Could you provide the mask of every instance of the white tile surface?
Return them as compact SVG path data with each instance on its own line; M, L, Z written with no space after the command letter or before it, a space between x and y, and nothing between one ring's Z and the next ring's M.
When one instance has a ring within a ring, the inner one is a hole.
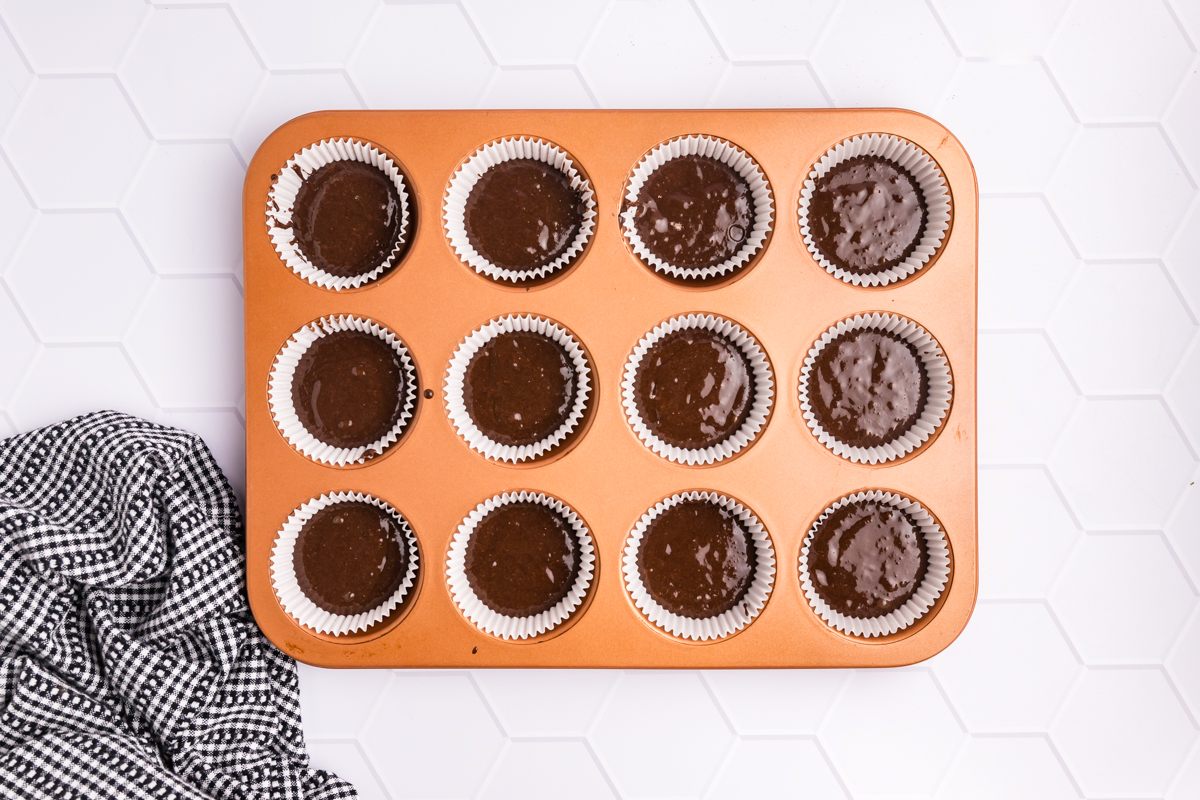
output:
M0 0L0 437L97 408L118 408L201 433L240 494L244 489L239 220L241 175L261 140L283 121L320 107L710 107L895 105L933 114L963 139L978 168L980 193L980 604L963 637L927 665L888 672L418 672L301 670L301 701L313 762L354 780L363 798L535 797L1090 798L1200 798L1200 490L1200 330L1200 2L1187 0L1133 2L921 0L641 0L401 2L312 0L142 4L132 0Z

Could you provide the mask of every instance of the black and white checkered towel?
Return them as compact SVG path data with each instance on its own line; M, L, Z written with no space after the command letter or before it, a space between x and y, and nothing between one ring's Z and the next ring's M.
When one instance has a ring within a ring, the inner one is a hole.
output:
M66 800L77 798L303 798L325 800L356 797L353 787L336 776L310 768L301 730L296 665L268 642L252 621L244 591L244 548L240 515L230 487L200 437L113 412L100 412L0 442L0 796Z

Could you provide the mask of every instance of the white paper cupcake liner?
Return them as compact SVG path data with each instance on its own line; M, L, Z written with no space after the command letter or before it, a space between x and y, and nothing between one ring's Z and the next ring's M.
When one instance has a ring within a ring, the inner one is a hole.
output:
M511 315L488 322L473 332L457 347L450 361L445 380L444 389L448 416L459 435L470 447L488 458L515 463L543 456L564 441L577 427L584 415L591 395L591 369L582 346L565 328L540 317ZM464 389L467 368L476 352L499 334L518 331L534 332L551 338L565 349L576 371L576 394L573 406L565 422L549 436L533 444L517 446L501 444L486 436L476 425L465 406Z
M522 137L497 140L479 149L460 167L451 180L443 203L443 216L447 237L452 248L462 261L479 273L498 281L520 282L540 279L562 269L578 257L592 236L595 227L596 205L592 187L575 166L570 156L557 146L542 140ZM580 229L566 251L553 261L531 270L511 270L494 264L477 252L468 239L464 219L467 199L478 180L490 167L514 159L533 159L547 163L567 175L571 188L578 193L585 207Z
M639 519L630 535L624 550L623 567L626 588L638 609L653 623L670 634L695 641L704 641L724 638L746 627L760 614L772 590L775 576L775 556L769 536L756 516L734 499L710 491L692 491L674 495L656 504ZM757 557L754 577L742 601L733 608L719 615L701 619L682 616L669 611L654 600L643 584L638 568L639 550L645 534L653 520L669 508L686 501L704 501L714 503L733 514L752 539Z
M363 463L380 454L398 440L412 418L418 388L415 368L405 345L394 333L369 319L346 315L322 318L303 327L292 336L277 355L271 370L268 388L269 404L276 425L286 440L297 450L314 461L335 466ZM395 350L403 367L405 380L405 395L400 417L384 436L368 445L352 448L338 447L320 440L304 426L298 417L292 400L292 383L299 361L314 341L332 333L344 330L353 330L377 336Z
M656 271L681 279L701 280L725 275L745 265L762 249L773 224L774 207L770 184L757 163L742 149L731 143L708 136L694 135L673 139L656 147L641 159L628 180L626 195L627 208L622 214L622 229L635 254ZM682 268L664 261L647 248L636 228L637 201L639 192L651 173L674 157L697 155L714 159L729 166L747 181L754 206L754 222L741 247L731 258L715 266L700 268Z
M803 184L799 206L799 224L803 241L819 265L832 275L847 283L863 287L883 286L906 279L924 267L943 244L951 222L952 206L948 184L937 163L919 147L894 135L870 134L847 139L832 148L816 163ZM852 158L864 155L877 156L894 162L912 174L918 183L926 205L927 217L922 237L910 255L901 263L889 269L865 274L845 270L829 261L813 241L809 219L809 208L817 180L838 165Z
M953 389L949 364L936 340L920 326L910 320L893 314L872 313L845 319L826 331L809 351L800 372L799 395L802 414L810 429L820 442L836 454L855 463L880 464L904 457L926 442L943 422L950 408ZM927 397L923 412L908 430L891 442L867 448L854 446L841 442L823 428L812 409L809 399L809 382L814 365L821 351L836 338L848 331L870 329L893 333L914 347L924 366L927 378Z
M541 493L522 491L497 495L479 504L461 523L451 543L447 561L447 582L455 602L463 615L480 630L502 639L527 639L549 631L563 622L582 604L593 578L595 555L589 531L577 514L562 501ZM575 581L564 598L553 607L536 615L524 617L513 617L492 610L475 594L465 573L465 560L468 543L476 527L489 513L502 506L519 502L529 502L541 504L561 515L572 529L578 543L579 568Z
M293 156L280 171L270 192L266 217L268 233L278 254L290 269L308 282L326 289L339 290L359 287L374 280L395 264L407 241L410 216L408 191L403 173L390 157L368 143L351 139L328 139L309 146ZM351 160L373 165L390 178L398 193L400 201L401 223L398 241L387 259L369 272L353 276L336 276L315 267L298 248L291 223L296 195L301 185L312 173L331 162Z
M623 381L623 403L630 426L645 445L659 455L673 462L692 465L716 463L735 454L750 444L764 427L773 402L773 374L765 353L752 336L735 323L710 314L690 314L673 318L660 324L640 340L626 364ZM750 412L743 425L728 438L717 444L702 449L684 449L669 444L652 433L642 417L635 398L637 371L646 352L659 340L670 333L689 328L702 328L724 336L741 349L753 369L754 397Z
M366 630L384 619L400 604L414 585L419 563L418 547L415 536L407 522L398 511L385 502L368 494L341 492L321 496L310 500L294 510L277 534L271 557L272 586L284 610L299 623L318 632L338 636ZM320 510L334 504L353 501L368 503L382 509L396 520L405 536L408 559L407 569L399 587L384 603L372 610L353 615L341 615L330 612L316 605L303 591L298 584L294 567L294 553L298 535L305 524Z
M932 607L947 585L950 572L949 550L944 533L931 514L918 503L893 493L874 490L854 494L842 498L826 509L810 529L803 544L799 560L800 579L803 592L813 610L828 624L844 633L871 638L891 634L906 628L918 620ZM885 503L907 513L918 526L926 544L928 563L926 574L915 592L903 606L888 614L873 618L861 618L851 617L834 610L822 599L813 586L808 564L810 544L817 527L836 510L848 504L866 500Z

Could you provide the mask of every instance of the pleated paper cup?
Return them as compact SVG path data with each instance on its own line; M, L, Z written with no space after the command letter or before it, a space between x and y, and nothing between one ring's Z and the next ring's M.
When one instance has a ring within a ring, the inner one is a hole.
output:
M775 573L775 557L770 537L756 516L736 500L711 491L691 491L674 495L656 504L639 519L630 535L624 550L623 567L626 588L637 608L655 625L674 636L695 641L723 639L745 628L761 613L773 588ZM751 537L755 548L756 562L754 578L743 599L733 608L716 616L699 619L675 614L656 602L643 584L638 567L639 551L644 537L652 522L666 510L685 501L702 501L712 503L730 512Z
M333 466L343 466L363 463L378 456L397 441L411 421L418 391L416 371L406 346L393 332L369 319L348 315L325 317L303 327L292 336L277 355L272 367L268 388L269 405L274 422L286 440L297 450L314 461ZM339 331L358 331L376 336L386 343L397 353L404 372L405 386L404 402L399 419L385 435L366 446L343 448L320 440L304 426L297 415L292 396L292 385L298 363L314 341Z
M340 492L320 496L308 501L292 512L276 536L271 558L271 575L273 588L284 610L300 624L317 632L338 636L366 630L384 619L401 604L415 583L419 562L417 541L411 528L398 511L384 501L368 494ZM373 505L389 514L398 524L405 537L408 565L400 586L387 600L372 610L353 615L341 615L330 612L318 606L300 588L295 574L294 559L295 548L301 529L321 509L340 503L356 501Z
M341 290L360 287L375 280L398 263L410 236L408 228L410 221L409 194L404 175L392 158L371 144L353 139L327 139L305 148L290 159L280 171L269 193L266 220L268 233L277 253L290 269L313 285L332 290ZM398 239L388 257L376 267L365 273L353 276L337 276L316 267L305 257L296 243L292 226L295 198L302 184L313 173L325 165L338 161L356 161L374 166L382 171L395 186L400 200L401 225Z
M826 509L809 530L802 547L799 562L800 580L803 592L814 612L829 625L844 633L870 638L892 634L905 629L923 617L935 603L946 587L950 573L949 549L945 535L933 516L917 502L894 493L874 490L850 495L842 498ZM813 586L809 565L810 546L818 527L834 512L845 505L863 501L881 502L907 514L916 523L925 542L928 558L928 566L925 576L915 592L904 605L888 614L872 618L851 617L834 610L822 599Z
M528 639L552 630L570 617L582 604L593 579L595 554L590 532L576 513L562 501L542 493L521 491L499 494L479 504L460 524L450 546L447 562L447 582L455 602L462 614L480 630L502 639ZM505 505L519 502L539 503L563 517L575 535L578 546L579 568L575 581L564 598L551 608L534 616L515 617L496 612L481 601L472 588L465 572L466 551L471 537L479 524L489 513Z
M884 313L872 313L843 320L826 331L810 350L802 366L799 384L799 396L802 414L809 428L819 441L834 453L855 463L879 464L902 458L922 446L944 422L951 405L953 389L949 364L937 341L919 325L903 317ZM922 413L910 428L888 443L867 448L850 445L839 440L822 426L812 408L810 397L812 372L817 359L824 348L844 333L856 330L875 330L893 333L913 347L924 366L927 379L926 403Z
M693 135L673 139L654 148L639 161L628 179L626 189L626 208L621 215L623 232L635 254L655 271L678 279L703 280L727 275L743 267L761 251L772 228L774 212L772 191L766 176L752 157L739 147L727 141L709 136ZM684 268L666 262L649 250L637 230L636 222L638 195L650 175L671 159L693 155L707 157L725 164L739 174L748 183L753 206L753 223L741 247L733 256L720 264L701 268Z
M935 161L918 146L894 135L871 134L852 137L831 148L813 167L802 187L799 206L799 224L803 241L817 263L830 274L849 284L866 287L884 286L904 280L919 271L931 261L946 239L952 219L952 199L947 181ZM892 268L870 273L858 273L841 268L827 259L814 242L809 214L811 201L816 189L816 182L834 168L852 158L867 155L886 159L904 168L916 179L926 206L926 221L917 245L904 261Z
M752 443L765 425L773 404L773 373L765 353L752 336L734 322L709 314L692 314L673 318L660 324L638 342L626 364L622 385L624 406L628 422L641 441L655 453L673 462L690 465L705 465L718 462L737 453ZM667 335L684 329L704 329L721 335L733 342L744 354L752 369L754 396L750 412L743 425L724 441L706 448L688 449L670 445L652 432L643 418L636 402L637 372L645 355L654 344Z
M502 139L490 143L479 149L460 167L451 180L443 204L443 219L450 246L463 262L480 274L495 280L517 283L538 280L561 270L573 262L584 250L593 234L597 212L594 192L589 182L576 167L574 161L564 150L545 140L524 137ZM553 261L531 270L514 270L498 266L479 253L470 242L465 227L466 204L472 190L482 175L495 165L514 159L532 159L546 163L566 175L570 185L578 194L585 208L579 231L565 252Z
M541 317L509 315L489 322L473 332L458 345L450 361L445 380L444 392L448 415L459 436L473 449L490 459L515 463L542 457L564 442L577 428L585 415L591 396L591 369L584 349L569 331L555 323ZM546 438L529 445L504 445L486 436L476 425L465 406L464 391L467 370L474 355L485 345L498 335L517 331L532 332L546 336L563 347L576 371L576 397L566 421Z

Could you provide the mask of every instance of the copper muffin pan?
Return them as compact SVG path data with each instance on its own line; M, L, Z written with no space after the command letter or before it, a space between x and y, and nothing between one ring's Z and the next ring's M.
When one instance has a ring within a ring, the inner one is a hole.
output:
M244 184L244 244L248 593L256 620L270 640L299 661L327 667L457 667L760 668L899 666L927 659L953 642L969 620L977 593L976 394L977 188L973 167L962 145L942 125L913 111L861 110L646 111L397 111L321 112L294 119L277 130L258 148ZM803 244L797 219L801 185L814 164L833 144L866 133L892 133L919 145L940 165L954 198L952 227L935 260L898 286L868 289L846 284L821 269ZM954 404L934 439L904 459L877 466L854 464L833 454L812 435L801 415L797 387L803 359L821 333L846 317L873 311L897 313L919 323L939 341L954 373ZM712 313L734 321L754 335L772 362L776 393L770 420L755 442L736 456L708 467L667 462L642 444L625 420L620 387L625 363L637 340L667 318L693 312ZM768 175L775 205L773 233L754 263L723 284L687 287L652 273L629 249L618 225L625 182L639 158L662 141L695 133L723 138L745 149ZM660 499L696 488L734 497L757 515L771 536L777 560L774 588L763 612L741 632L714 642L691 642L670 636L645 619L626 592L621 569L622 550L637 519ZM441 211L443 195L455 170L482 145L508 135L542 138L566 150L591 180L598 207L597 226L587 251L559 277L529 288L499 285L462 264L446 240ZM382 456L361 466L333 467L311 461L288 445L271 418L267 390L273 359L298 328L331 313L367 316L400 335L415 361L421 385L416 413L405 436ZM409 251L397 269L363 288L333 292L310 284L285 267L267 235L265 209L272 178L292 155L314 142L339 136L367 140L394 156L409 178L418 221ZM591 356L596 389L589 421L565 453L514 466L487 460L459 439L445 412L442 383L449 360L460 340L487 320L512 313L545 316L570 328ZM568 503L589 526L597 552L597 573L586 601L565 624L529 641L504 641L480 630L461 616L445 580L448 546L460 522L478 503L496 494L523 489L542 491ZM953 565L950 582L935 606L910 628L870 640L842 634L815 615L800 590L798 558L803 536L826 507L848 493L885 489L916 499L937 518L948 537ZM398 611L368 631L341 637L317 634L285 614L271 586L270 557L275 535L292 511L311 498L335 491L369 492L402 512L420 540L421 569L415 591Z

